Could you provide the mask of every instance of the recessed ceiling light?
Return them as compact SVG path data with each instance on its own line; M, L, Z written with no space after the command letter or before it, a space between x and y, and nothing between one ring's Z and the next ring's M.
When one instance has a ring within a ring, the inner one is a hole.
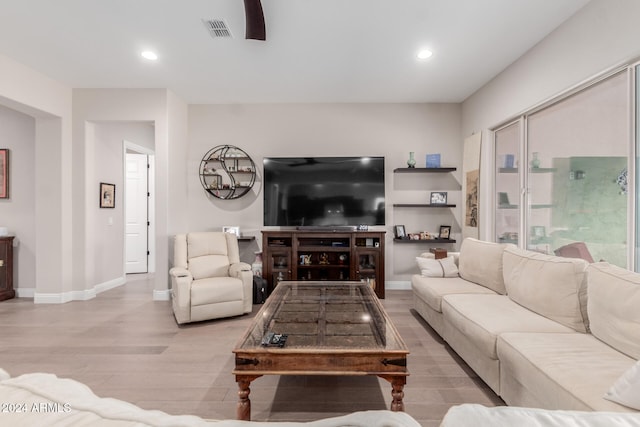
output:
M423 49L417 52L417 59L420 60L425 60L429 58L433 55L433 52L427 49Z
M154 61L158 59L158 58L157 54L151 51L143 51L142 53L141 51L141 56L146 59Z

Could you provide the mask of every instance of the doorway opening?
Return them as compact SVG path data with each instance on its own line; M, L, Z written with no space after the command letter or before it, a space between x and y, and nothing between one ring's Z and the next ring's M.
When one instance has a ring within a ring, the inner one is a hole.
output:
M125 246L124 250L125 274L151 273L155 272L155 255L154 186L154 152L150 149L125 140L123 144L124 157L125 207Z

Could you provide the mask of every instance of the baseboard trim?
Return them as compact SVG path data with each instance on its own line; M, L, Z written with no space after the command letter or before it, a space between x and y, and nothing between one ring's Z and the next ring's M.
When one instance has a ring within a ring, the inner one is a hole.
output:
M98 294L125 284L126 282L126 277L123 276L97 285L94 288L96 293L98 293Z
M156 301L169 301L171 296L170 290L154 290L153 293L153 300Z
M385 281L385 289L388 290L410 290L411 288L411 282L409 281Z
M35 290L35 288L16 288L15 290L17 299L18 298L34 298Z
M59 293L43 293L33 292L34 304L61 304L73 301L86 301L95 298L97 294L122 285L126 283L126 277L120 277L115 279L95 285L93 288L80 291L74 291Z

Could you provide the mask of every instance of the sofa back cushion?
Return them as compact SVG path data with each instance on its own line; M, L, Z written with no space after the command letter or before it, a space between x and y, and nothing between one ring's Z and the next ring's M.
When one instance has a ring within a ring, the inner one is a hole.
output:
M459 259L459 275L464 279L488 288L500 294L505 294L505 288L503 276L503 253L506 247L514 245L499 244L492 242L481 241L473 238L465 238L461 245Z
M553 256L511 247L505 250L503 258L503 268L505 284L509 298L528 309L557 322L580 332L589 332L589 322L587 312L587 275L586 271L588 264L585 260Z
M621 352L635 359L640 359L640 274L603 262L590 264L588 271L588 309L592 334L602 341Z

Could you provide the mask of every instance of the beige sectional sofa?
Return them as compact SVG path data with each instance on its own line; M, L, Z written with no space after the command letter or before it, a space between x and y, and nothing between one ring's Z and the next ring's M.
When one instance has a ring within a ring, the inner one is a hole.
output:
M412 277L415 309L433 328L508 405L555 409L593 411L636 411L631 408L604 398L605 394L624 373L633 368L640 356L640 275L605 263L588 264L585 260L556 257L519 249L515 246L465 239L458 254L452 254L458 267L459 277L429 277L419 274ZM418 263L433 263L428 253Z
M339 427L343 426L360 427L420 427L419 423L406 413L378 410L355 412L347 415L308 422L256 422L229 420L208 420L192 415L172 415L156 410L145 410L127 402L111 398L98 397L85 385L74 380L59 378L52 374L40 373L26 374L11 379L8 373L0 369L0 426L41 427L85 426L98 427L141 427L145 426L164 427L269 427L278 426L301 427Z

